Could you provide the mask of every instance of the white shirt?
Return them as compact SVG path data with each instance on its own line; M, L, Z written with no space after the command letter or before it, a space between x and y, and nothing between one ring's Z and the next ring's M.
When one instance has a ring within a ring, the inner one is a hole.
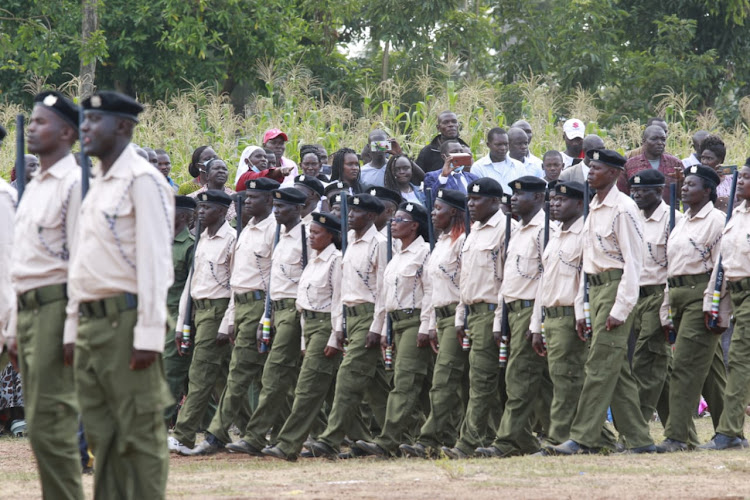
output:
M700 159L696 157L695 153L691 153L687 158L682 159L682 162L685 168L696 165L700 165L701 163Z
M359 182L363 185L384 187L385 164L380 168L373 167L371 163L366 163L361 169Z
M567 168L571 166L573 161L573 160L577 159L567 155L564 151L560 151L560 153L563 159L564 168Z
M512 191L510 187L511 182L525 175L531 175L523 164L507 155L504 161L500 162L492 162L489 155L488 155L476 161L471 168L471 172L481 178L486 177L493 178L501 184L504 192L508 192Z
M532 155L527 155L524 159L523 164L526 168L527 172L527 175L532 175L540 178L544 178L544 172L542 168L542 161Z

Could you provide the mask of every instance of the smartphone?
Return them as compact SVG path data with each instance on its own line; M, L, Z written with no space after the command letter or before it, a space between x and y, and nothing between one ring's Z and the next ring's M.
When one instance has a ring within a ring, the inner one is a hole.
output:
M391 150L391 145L390 141L384 140L386 141L370 141L370 150L373 152L386 152Z
M456 167L463 166L470 166L472 163L472 155L468 153L455 153L451 155L451 160L452 164Z
M719 174L726 175L733 175L733 173L738 169L737 165L726 165L728 166L723 166L719 167L718 172Z

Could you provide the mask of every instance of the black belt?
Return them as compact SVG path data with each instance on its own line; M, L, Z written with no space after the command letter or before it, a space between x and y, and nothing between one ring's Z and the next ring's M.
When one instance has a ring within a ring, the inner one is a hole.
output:
M736 293L746 291L750 291L750 278L746 278L736 281L727 281L727 287L731 293Z
M283 299L272 301L273 309L279 311L285 309L296 309L296 300L292 298L286 298L288 299Z
M664 285L643 285L645 286L640 286L639 291L639 297L645 297L659 294L663 294L664 290Z
M470 305L468 305L469 311L472 313L478 313L489 312L493 311L497 309L497 304L491 303L482 302L478 302Z
M331 313L311 311L309 310L302 310L302 314L305 319L325 319L330 320L331 316Z
M392 311L388 313L392 321L396 322L408 319L410 319L415 315L419 316L421 313L421 309L404 309L400 310Z
M435 307L435 313L437 319L443 319L443 318L455 316L456 308L456 304L450 304L445 306Z
M242 304L247 304L252 302L265 300L265 292L258 290L253 290L248 292L242 293L235 293L234 296L235 302Z
M596 274L592 274L588 275L589 284L592 286L599 286L610 283L610 282L620 280L623 274L623 269L614 269L606 271Z
M221 299L193 299L194 307L195 305L196 310L203 310L208 309L212 307L217 306L223 307L226 304L223 302L229 299L223 298Z
M128 293L124 293L116 296L94 301L79 303L79 315L83 317L91 317L102 318L107 316L108 310L114 309L119 312L135 309L137 308L137 295Z
M575 312L574 307L570 306L558 306L554 307L544 307L545 317L550 318L554 318L568 316L574 316Z
M684 275L672 277L668 278L668 284L670 288L684 287L689 286L704 285L708 283L710 279L710 276L706 274L697 274L695 275Z
M507 303L508 309L510 311L515 312L519 311L523 309L529 308L534 306L534 300L517 300Z
M67 288L66 284L60 284L56 285L51 285L30 290L17 296L17 307L18 311L33 309L54 302L62 300L67 300Z
M344 306L345 310L346 317L355 317L361 315L365 315L374 313L374 303L362 303L351 306Z

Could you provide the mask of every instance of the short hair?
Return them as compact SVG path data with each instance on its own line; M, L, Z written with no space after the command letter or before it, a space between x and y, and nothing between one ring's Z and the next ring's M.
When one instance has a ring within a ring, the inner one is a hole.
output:
M550 156L557 156L561 161L563 160L562 155L559 151L555 150L550 150L546 152L545 152L542 158L543 161L547 159Z
M650 117L647 121L646 126L648 126L652 125L656 122L665 122L666 124L666 120L664 118L660 117L656 116L658 117Z
M721 138L717 135L709 135L701 142L700 147L700 153L706 150L712 151L717 157L721 163L725 160L726 154L726 149L725 144Z
M487 143L491 142L491 141L494 136L503 135L507 135L507 131L504 129L500 127L494 127L489 130L487 134Z
M160 155L169 155L169 154L166 150L162 149L156 149L154 150L155 154Z
M300 163L307 154L314 154L318 160L319 163L321 163L320 153L318 147L315 145L304 145L300 147Z
M440 153L441 155L445 155L450 145L455 144L461 146L461 142L460 144L457 140L447 140L442 143L440 147Z
M447 114L456 114L456 113L450 110L444 110L438 114L438 122L442 119L440 118Z

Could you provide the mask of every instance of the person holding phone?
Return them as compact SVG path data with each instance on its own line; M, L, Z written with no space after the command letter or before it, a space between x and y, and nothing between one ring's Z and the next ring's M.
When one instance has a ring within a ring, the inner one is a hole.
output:
M464 147L457 141L447 141L442 144L440 149L442 157L444 161L443 168L426 174L424 182L424 187L433 189L444 188L459 191L466 194L466 186L478 178L475 174L466 171L466 168L471 166L472 158L470 154L464 153Z
M718 135L708 135L702 142L700 146L700 163L711 168L718 174L720 181L716 188L717 196L715 207L726 213L728 206L728 200L731 192L732 176L724 173L722 167L726 154L726 145Z

